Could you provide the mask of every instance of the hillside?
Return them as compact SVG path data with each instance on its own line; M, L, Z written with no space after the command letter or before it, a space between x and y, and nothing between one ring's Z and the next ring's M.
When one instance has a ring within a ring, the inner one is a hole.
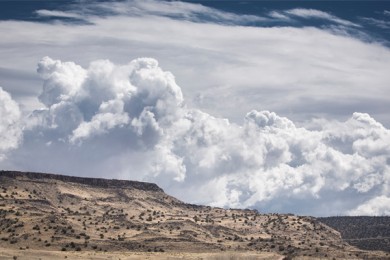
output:
M382 216L373 217L365 216L358 216L354 217L335 217L319 218L318 220L331 227L339 231L343 239L350 244L362 249L367 250L381 250L390 252L390 217Z
M141 182L74 177L50 174L0 171L0 252L9 252L4 257L16 254L19 258L28 255L30 260L34 252L46 252L74 257L85 252L93 253L104 259L111 253L120 254L159 254L158 258L169 257L177 253L186 253L197 254L208 253L229 254L230 251L255 254L257 260L262 256L270 257L262 259L279 259L283 256L292 256L310 259L317 257L352 259L375 259L388 257L382 252L368 252L354 248L343 241L339 233L311 217L275 214L261 214L254 210L224 209L188 204L169 196L155 184Z

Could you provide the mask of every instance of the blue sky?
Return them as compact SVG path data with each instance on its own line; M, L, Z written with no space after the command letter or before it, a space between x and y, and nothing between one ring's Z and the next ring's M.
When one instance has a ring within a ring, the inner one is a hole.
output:
M264 212L286 212L315 215L382 215L390 213L390 116L389 66L390 1L178 1L128 0L119 1L0 1L0 168L7 169L50 172L83 176L130 179L155 182L171 194L185 201L225 207L256 208Z
M223 11L243 15L251 15L264 16L275 10L285 10L297 8L320 10L355 23L362 25L360 29L378 40L385 41L387 45L390 35L389 26L389 13L387 12L389 8L389 1L353 1L349 0L345 1L332 0L312 1L235 1L231 0L225 1L212 1L208 0L200 1L189 0L184 2L203 5ZM75 5L83 6L86 1L74 1L58 0L54 1L50 0L46 1L38 0L18 0L16 1L2 0L1 5L0 16L2 20L23 20L48 22L54 19L58 19L69 22L77 22L77 19L63 17L45 16L38 15L35 11L40 10L57 10L66 11L70 9ZM325 26L329 24L329 20L325 21L321 19L296 19L293 23L288 21L278 20L258 22L250 22L246 25L259 26ZM103 11L99 12L97 9L96 12L102 15L108 15ZM106 1L97 1L101 3Z

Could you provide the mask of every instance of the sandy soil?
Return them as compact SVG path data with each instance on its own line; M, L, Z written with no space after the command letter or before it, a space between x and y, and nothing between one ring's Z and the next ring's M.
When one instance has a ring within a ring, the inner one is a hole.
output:
M5 248L0 248L0 259L15 259L14 257L19 260L36 260L41 259L41 260L64 259L110 259L114 260L135 259L164 260L188 259L205 260L234 260L238 259L249 260L255 259L266 260L279 260L283 259L283 256L272 253L248 253L244 252L240 253L236 252L210 253L138 253L130 252L126 253L122 252L66 252L42 250L17 250Z

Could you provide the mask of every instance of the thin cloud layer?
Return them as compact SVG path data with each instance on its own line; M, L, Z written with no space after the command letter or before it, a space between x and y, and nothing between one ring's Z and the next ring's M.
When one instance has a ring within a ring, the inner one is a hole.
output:
M25 141L10 159L17 166L21 161L28 170L38 170L44 156L50 155L53 171L77 174L81 172L86 175L153 181L164 187L166 191L188 201L226 207L254 207L262 210L321 215L344 214L388 214L387 204L377 202L386 200L389 196L390 166L390 131L366 113L355 113L345 122L321 120L313 123L312 130L296 126L292 121L273 112L253 110L247 113L241 126L185 105L182 92L171 73L161 70L156 60L148 58L136 59L125 65L116 65L107 60L94 61L86 69L72 62L64 62L46 57L38 63L38 71L44 82L42 92L39 97L45 108L33 112L25 123ZM76 164L79 172L71 171Z
M339 18L326 12L314 9L310 9L296 8L297 9L293 9L285 11L284 12L284 13L295 16L307 19L314 18L318 19L322 19L337 23L341 25L347 26L360 27L360 25L350 22L350 21Z
M390 29L390 21L382 20L369 17L363 17L360 19L368 23L381 28L384 29Z
M82 4L82 10L76 10L80 15L99 16L113 15L130 16L161 16L176 19L204 23L215 23L243 25L252 23L269 21L269 19L255 15L236 14L215 9L199 4L191 3L187 3L179 1L166 1L144 0L124 0L126 1L110 2L95 2Z
M48 17L61 18L65 18L82 19L83 17L81 15L70 12L58 11L48 10L44 9L40 9L35 11L36 14L41 17Z

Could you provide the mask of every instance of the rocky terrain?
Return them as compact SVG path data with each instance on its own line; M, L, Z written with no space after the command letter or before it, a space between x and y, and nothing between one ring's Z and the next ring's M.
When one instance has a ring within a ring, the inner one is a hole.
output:
M312 217L276 214L261 214L254 210L226 209L188 204L169 196L155 184L131 181L97 179L38 173L28 173L0 171L0 253L0 258L29 259L46 257L106 259L113 258L143 259L178 259L195 257L203 254L202 259L286 259L292 258L303 259L327 258L332 259L390 259L388 253L379 251L365 251L351 246L342 239L339 232L331 228ZM245 258L241 255L234 258L231 254L245 254Z

